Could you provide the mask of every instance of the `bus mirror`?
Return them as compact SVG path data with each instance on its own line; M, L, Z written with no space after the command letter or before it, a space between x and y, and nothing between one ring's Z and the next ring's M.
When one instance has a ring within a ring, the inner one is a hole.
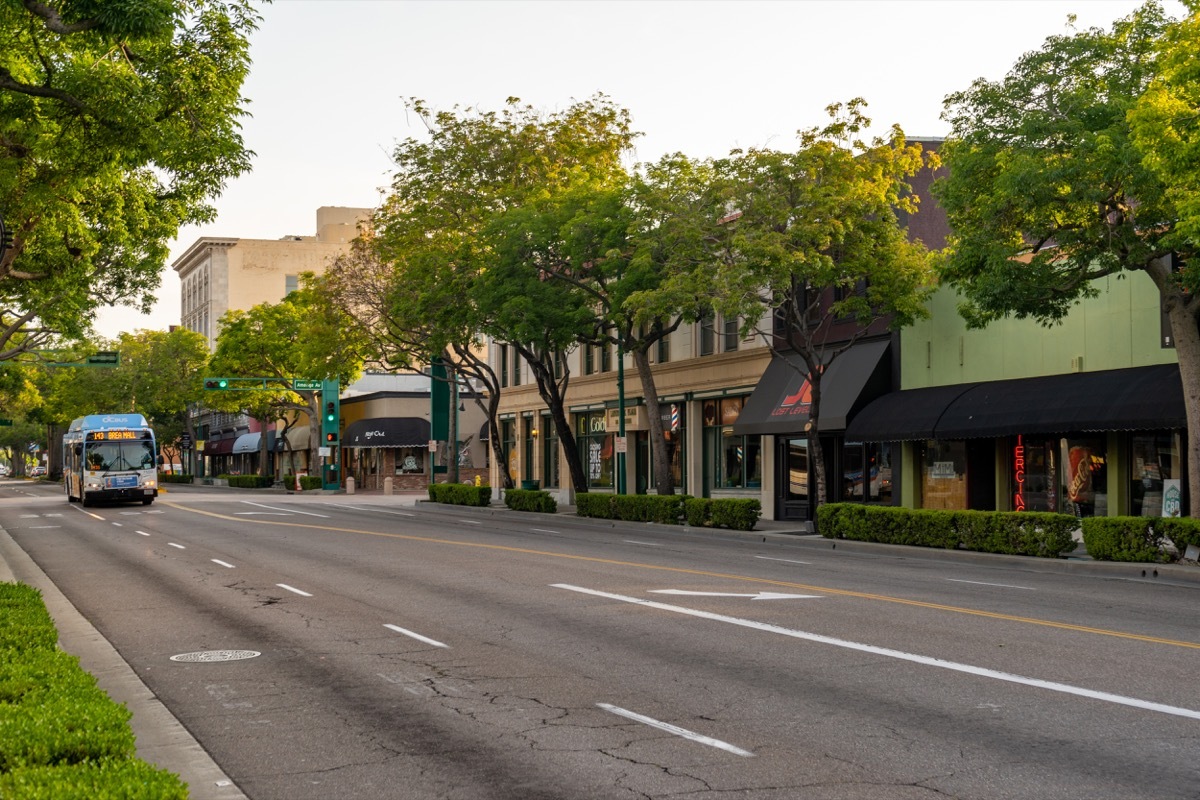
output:
M165 463L165 457L160 454L157 459L157 462L158 466L163 466Z

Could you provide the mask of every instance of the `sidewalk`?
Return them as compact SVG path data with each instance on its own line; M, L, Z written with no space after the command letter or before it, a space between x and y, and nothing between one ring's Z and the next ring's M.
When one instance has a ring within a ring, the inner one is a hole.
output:
M500 504L483 508L435 504L423 499L425 492L385 495L380 491L360 491L351 496L344 493L306 493L297 497L336 497L349 503L360 497L375 506L391 502L403 505L419 504L423 511L447 515L493 517L508 521L541 519L542 523L612 533L654 529L657 533L757 541L786 548L833 550L862 557L929 560L1015 567L1037 572L1067 574L1178 585L1200 588L1200 567L1195 564L1148 564L1097 562L1086 556L1050 559L829 539L816 535L802 522L760 520L753 532L640 523L579 517L572 506L560 506L556 514L515 512ZM149 690L132 669L13 540L6 530L0 527L0 582L22 582L39 589L59 632L60 647L78 657L83 668L97 677L99 684L114 700L124 703L133 714L132 724L140 758L180 775L189 786L191 800L248 800L199 744ZM260 495L273 490L232 490L228 491Z

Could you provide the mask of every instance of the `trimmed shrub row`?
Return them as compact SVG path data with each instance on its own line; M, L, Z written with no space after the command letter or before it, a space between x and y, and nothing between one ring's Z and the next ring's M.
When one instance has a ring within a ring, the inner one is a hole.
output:
M245 488L268 488L274 485L273 477L254 475L221 475L217 477L227 480L228 487Z
M128 709L112 701L96 684L95 678L79 667L78 659L56 648L57 632L37 590L23 584L1 583L0 588L0 798L18 800L95 800L99 798L121 798L125 800L187 800L187 786L175 775L137 759Z
M761 515L761 503L755 499L721 498L716 499L696 498L686 495L659 496L655 495L623 495L592 493L576 494L576 511L579 516L629 521L652 522L663 524L686 524L694 526L726 527L737 530L752 530Z
M1200 545L1200 520L1189 518L1127 517L1092 517L1083 519L1082 527L1084 542L1089 555L1096 560L1143 562L1169 562L1181 559L1188 545Z
M306 475L299 478L300 489L303 491L319 489L323 488L323 479L319 476ZM295 490L297 479L295 475L290 473L284 475L283 484L288 490Z
M443 484L429 484L428 489L430 500L437 503L483 507L490 505L491 499L491 487L487 485L478 486L456 483L447 483Z
M504 502L508 508L519 511L553 513L557 512L557 503L553 496L547 491L535 490L507 489L504 494Z
M175 473L159 473L158 477L159 483L166 483L189 484L193 483L193 476L189 474Z
M819 507L817 516L818 530L824 537L907 545L1053 558L1057 558L1076 549L1073 533L1080 521L1072 515L1036 512L949 511L876 506L848 503L831 503Z

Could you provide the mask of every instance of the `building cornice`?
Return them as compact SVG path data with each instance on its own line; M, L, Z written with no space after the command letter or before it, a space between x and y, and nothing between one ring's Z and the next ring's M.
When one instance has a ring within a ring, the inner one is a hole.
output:
M190 270L199 259L201 254L214 247L223 247L227 248L235 246L240 240L239 238L209 237L202 237L195 242L178 258L171 265L172 269L182 276L184 272Z

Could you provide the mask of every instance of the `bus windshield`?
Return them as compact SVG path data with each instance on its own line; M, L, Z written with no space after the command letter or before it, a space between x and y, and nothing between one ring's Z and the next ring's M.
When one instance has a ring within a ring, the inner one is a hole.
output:
M86 459L87 469L97 471L139 470L153 469L155 465L155 457L152 441L128 441L126 442L107 442L91 443L87 444Z

